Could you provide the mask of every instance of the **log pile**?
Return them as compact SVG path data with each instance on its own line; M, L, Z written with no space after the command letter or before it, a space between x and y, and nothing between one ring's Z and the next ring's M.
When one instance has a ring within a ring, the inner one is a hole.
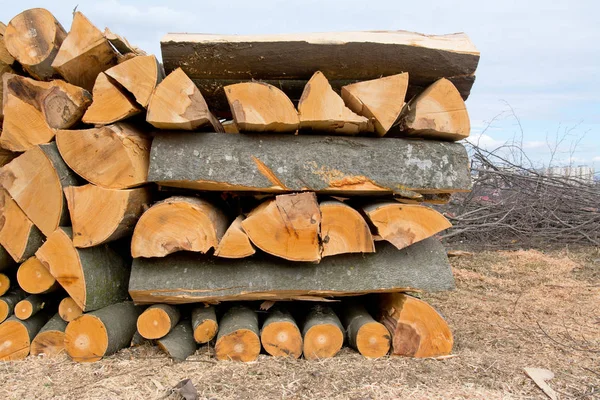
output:
M453 340L447 322L429 305L409 293L454 289L454 281L445 250L436 236L452 225L429 205L447 202L452 194L471 190L468 155L459 140L469 136L470 124L464 101L474 81L479 54L466 35L428 36L404 32L369 32L323 35L242 37L203 35L168 35L162 43L164 65L108 29L102 31L78 11L68 33L48 10L38 8L24 11L0 29L0 73L2 78L0 156L0 360L17 360L30 354L50 357L65 353L78 362L91 362L147 340L178 362L194 354L199 344L214 345L217 360L253 361L263 352L275 357L333 358L345 344L371 359L391 354L415 357L434 357L451 353Z

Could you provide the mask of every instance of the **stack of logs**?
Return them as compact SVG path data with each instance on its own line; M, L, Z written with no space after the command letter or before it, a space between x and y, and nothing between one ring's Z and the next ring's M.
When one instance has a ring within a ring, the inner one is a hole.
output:
M443 216L425 204L447 202L452 193L471 189L467 152L457 141L470 135L469 119L464 103L474 79L479 54L465 35L427 36L405 32L371 32L300 36L224 37L209 35L168 35L162 43L164 65L109 30L101 31L77 11L68 34L49 11L38 8L25 11L0 28L1 119L0 161L0 360L20 360L29 354L51 356L65 352L75 361L96 361L123 348L149 341L177 360L186 360L202 343L214 343L217 359L254 361L262 350L274 356L314 359L334 356L345 343L369 358L393 354L426 358L449 354L453 337L445 321L431 306L406 292L451 290L455 286L444 248L434 236L451 225Z

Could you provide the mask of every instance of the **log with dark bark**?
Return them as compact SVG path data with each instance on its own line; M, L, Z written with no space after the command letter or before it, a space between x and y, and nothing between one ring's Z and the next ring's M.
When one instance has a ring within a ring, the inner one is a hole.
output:
M14 310L14 314L17 318L21 320L25 320L30 318L34 315L43 310L47 308L52 301L52 299L39 295L34 295L27 296L27 297L16 304Z
M17 272L17 280L21 288L29 294L43 294L52 292L60 288L60 286L47 268L34 255L20 265Z
M196 306L192 311L191 318L194 338L197 343L202 344L210 342L214 338L218 331L218 324L214 306L204 305Z
M341 319L343 323L347 337L349 345L367 358L378 358L387 355L390 348L390 333L384 325L374 320L364 306L358 302L350 301L342 305L341 310Z
M375 252L375 247L371 232L367 223L360 213L351 207L337 200L322 201L319 205L321 213L321 238L323 251L322 252L322 257L348 253L371 253Z
M46 358L56 357L62 355L65 351L64 343L65 331L67 324L57 312L42 328L31 343L31 349L30 354L34 356L38 356L42 355Z
M34 255L37 250L43 243L44 237L40 231L31 221L5 190L0 188L0 243L11 256L15 262L21 263Z
M299 358L302 354L303 345L302 336L294 318L290 312L284 308L279 306L275 306L268 311L268 314L262 325L260 336L262 345L266 352L275 357L284 357Z
M0 245L0 271L4 271L10 269L16 265L14 264L16 264L14 260L2 245Z
M163 337L169 333L179 322L181 314L178 308L167 304L157 304L149 307L137 318L137 332L139 332L141 336L147 339L158 339Z
M24 299L27 295L24 291L19 288L13 288L0 297L0 323L4 321L13 314L14 309L18 302Z
M337 315L329 306L317 304L312 306L305 318L302 329L303 341L303 354L306 359L310 360L328 358L334 357L342 347L344 340L343 327Z
M58 310L59 314L65 322L69 322L75 319L83 314L81 307L70 297L66 297L59 303Z
M0 325L0 361L12 361L21 360L29 355L32 341L48 320L49 317L47 313L39 313L34 316L26 320L20 320L15 317L11 317Z
M194 339L193 330L189 320L183 320L178 324L165 336L155 341L159 348L173 359L179 362L185 361L188 357L194 354L197 348L197 344Z
M214 253L215 256L225 258L244 258L253 255L256 251L248 236L242 227L242 221L244 220L244 216L239 215L229 227L221 239Z
M244 306L239 305L232 307L224 314L219 322L219 330L216 341L215 348L215 352L217 360L225 360L249 362L257 359L261 349L257 314L252 310Z

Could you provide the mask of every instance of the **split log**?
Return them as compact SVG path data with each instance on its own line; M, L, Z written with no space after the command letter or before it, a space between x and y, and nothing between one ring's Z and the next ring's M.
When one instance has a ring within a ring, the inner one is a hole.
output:
M404 105L404 101L408 87L409 77L408 72L344 86L341 91L342 97L347 107L357 114L368 118L374 120L375 131L379 137L383 136L387 133L398 118Z
M69 322L77 318L83 314L83 311L79 305L70 297L65 297L59 304L58 311L60 316L65 322Z
M319 241L321 215L315 193L307 193L280 195L263 203L252 211L242 223L242 227L254 245L267 253L292 261L305 261L318 262L321 258L321 249Z
M73 171L91 183L109 189L126 189L146 183L147 179L151 138L132 125L124 123L118 123L112 125L83 130L59 130L56 135L56 140L61 156Z
M253 255L256 251L246 233L242 227L242 221L244 220L244 216L239 215L229 227L221 239L214 253L215 256L225 258L230 258L234 259L247 257Z
M33 317L26 320L20 320L13 316L0 325L0 361L13 361L25 359L29 354L32 341L48 320L48 315L45 313L39 313Z
M69 209L73 232L73 242L75 246L81 248L94 246L116 240L132 234L135 225L151 200L150 188L146 187L126 190L107 189L89 184L82 186L71 186L64 190Z
M110 78L103 72L97 76L92 92L93 96L93 102L87 110L82 119L84 123L100 125L108 125L126 119L142 112L143 110L135 101L131 100L125 92Z
M261 132L265 131L276 132L295 132L299 126L299 121L298 112L289 98L280 90L274 86L260 82L246 82L228 86L227 85L224 89L236 125L240 131Z
M450 222L439 212L431 208L421 205L403 204L396 202L385 202L381 203L375 203L362 208L369 221L376 229L376 234L385 240L393 244L396 248L401 249L432 236L452 226Z
M163 257L174 252L184 250L205 253L212 248L216 248L227 227L227 219L220 209L200 198L175 196L156 204L146 211L139 220L134 230L131 245L131 253L134 258L141 257Z
M214 306L202 305L193 309L191 316L194 340L200 344L208 343L214 338L218 331L218 324Z
M77 181L75 176L64 162L54 143L33 147L0 169L0 185L4 187L26 215L45 236L51 235L59 225L68 223L69 219L68 211L63 193L63 187L76 185Z
M0 22L0 71L4 68L2 67L7 67L12 66L15 62L15 60L8 50L4 41L4 37L7 26L4 23ZM2 72L0 72L0 76L1 78ZM0 110L0 118L2 112ZM1 98L0 103L1 105Z
M179 309L173 306L165 304L157 304L149 307L137 318L137 330L145 339L158 339L163 337L169 333L179 322L181 315Z
M41 8L33 8L22 12L13 18L8 25L4 34L4 42L9 52L24 68L29 74L39 80L49 80L57 74L51 66L67 34L62 26L48 10Z
M197 345L194 339L193 330L189 320L184 320L178 324L165 336L156 341L158 347L170 357L176 361L181 362L185 360L196 352Z
M57 290L60 286L50 272L37 257L33 256L19 266L17 273L17 280L21 288L26 292L30 294L45 294Z
M275 307L270 310L268 315L263 323L260 335L262 345L266 352L275 357L286 357L299 358L302 354L303 344L302 335L291 313L287 310L281 307Z
M470 133L470 119L464 101L456 87L448 79L440 79L434 83L408 103L400 117L399 124L400 135L404 136L429 138L456 141L467 138Z
M145 108L149 105L150 98L156 87L160 83L164 77L164 71L154 55L148 56L137 56L119 64L105 71L106 75L113 79L126 90L134 96L138 104Z
M247 362L254 361L258 358L261 348L259 336L258 318L256 313L252 310L244 306L232 306L223 316L219 322L219 331L217 336L215 348L216 358L219 360L226 360Z
M323 305L314 305L309 312L305 319L302 330L303 340L303 352L304 358L310 360L328 358L334 357L341 349L344 341L343 327L338 317L330 307Z
M5 190L0 188L0 243L4 248L16 262L20 263L34 255L38 248L42 245L44 238L42 234Z
M55 314L40 330L31 343L31 355L36 356L42 355L49 358L59 356L65 352L64 341L67 323L63 321L59 314Z
M349 345L367 358L378 358L387 355L390 348L390 333L384 325L374 320L362 304L354 302L349 302L342 305L341 317L347 336Z
M65 331L65 348L69 356L76 362L94 362L113 354L129 345L136 331L136 321L142 310L131 302L125 302L117 303L83 315L70 322Z
M130 44L127 39L119 35L112 32L109 28L105 28L104 35L111 44L121 55L125 55L132 54L136 56L141 55L147 55L144 51Z
M18 288L14 288L9 291L3 296L0 297L0 323L4 321L13 314L15 306L22 300L26 297L26 293Z
M127 284L130 272L127 263L115 252L106 246L100 246L82 249L75 248L71 239L71 228L60 227L55 232L48 236L47 240L36 253L36 257L42 262L80 308L84 311L92 311L125 300L127 296Z
M4 296L10 289L11 285L11 278L7 275L3 273L0 273L0 296Z
M373 292L396 292L410 290L440 291L454 289L454 281L444 248L438 240L430 238L399 251L388 242L378 242L377 253L364 254L349 254L323 258L320 264L309 264L298 266L297 262L288 262L272 257L262 256L232 260L186 253L174 254L165 258L134 259L130 281L129 292L135 302L148 304L163 303L170 304L204 302L210 303L234 300L318 300L324 297L349 296Z
M159 83L149 101L146 121L155 127L161 129L171 129L194 130L203 126L210 124L216 132L224 132L220 123L211 113L201 93L194 84L180 68L178 68L167 76L163 81Z
M347 205L337 200L331 201L324 201L319 204L321 215L321 238L323 249L322 255L323 257L347 253L371 253L375 252L375 247L371 233L368 224L358 211Z
M95 26L80 12L74 12L71 29L64 40L51 66L61 74L66 81L73 84L84 88L89 91L93 90L94 83L98 75L108 69L117 64L117 53L113 48L100 30Z
M11 255L6 251L2 245L0 245L0 271L3 271L12 268L15 264L15 262Z
M326 77L318 70L306 84L298 105L298 111L300 122L300 129L308 129L316 131L339 133L352 135L362 132L373 132L373 127L368 118L358 115L351 111L344 103L343 99L333 90Z
M14 308L14 314L17 318L21 320L25 320L30 318L48 306L47 299L42 296L38 295L30 295L16 304Z
M425 302L402 293L380 295L379 319L392 334L392 354L411 357L436 357L450 354L453 346L453 337L447 323L435 309Z
M188 188L197 190L281 192L310 190L323 194L328 193L334 195L387 194L409 189L419 193L448 193L468 191L471 186L468 155L464 147L458 143L407 140L392 138L327 137L310 135L237 134L225 135L220 134L170 133L165 132L154 138L148 180L167 186Z

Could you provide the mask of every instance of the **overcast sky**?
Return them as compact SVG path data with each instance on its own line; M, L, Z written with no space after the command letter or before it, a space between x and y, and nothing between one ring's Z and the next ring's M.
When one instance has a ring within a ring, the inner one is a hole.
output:
M2 0L0 20L6 23L25 8L45 7L52 11L68 31L75 6L100 28L108 27L115 32L127 37L130 42L160 57L160 38L169 32L252 34L257 33L283 33L364 30L409 30L433 35L465 31L481 52L476 82L467 103L473 126L472 138L491 148L521 135L520 129L509 108L519 117L524 133L525 148L539 163L548 161L548 146L553 147L557 133L561 138L567 131L569 136L563 142L556 157L560 163L588 164L600 169L600 30L598 20L600 2L589 0L554 1L543 0L465 1L337 0L271 1L225 0L169 0L94 0L14 1ZM573 141L579 141L573 158L569 155Z

